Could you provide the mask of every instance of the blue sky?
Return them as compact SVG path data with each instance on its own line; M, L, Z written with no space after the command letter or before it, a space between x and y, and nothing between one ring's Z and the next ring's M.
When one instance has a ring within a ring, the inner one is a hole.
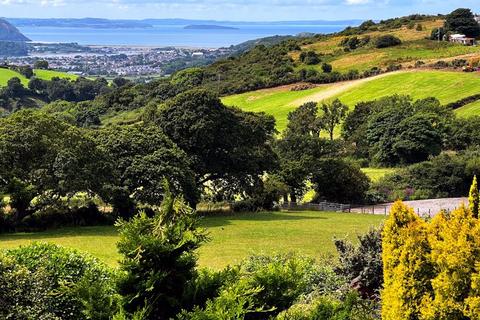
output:
M256 21L299 20L316 20L366 19L370 18L379 19L400 16L415 13L445 13L459 7L468 7L480 11L480 0L333 0L205 0L70 0L0 0L0 16L9 17L34 17L38 18L61 17L71 18L90 17L133 19L146 18L179 18L202 19Z

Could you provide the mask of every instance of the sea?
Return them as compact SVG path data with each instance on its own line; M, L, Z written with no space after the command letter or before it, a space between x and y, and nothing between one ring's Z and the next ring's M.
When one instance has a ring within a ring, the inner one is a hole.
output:
M335 25L271 24L253 25L243 24L231 29L187 29L181 25L160 25L149 28L126 29L128 28L110 29L55 27L19 27L20 31L34 42L67 43L75 42L81 45L112 45L160 47L172 46L176 47L211 48L229 47L249 40L278 35L296 35L302 33L328 33L337 32L345 29L348 25Z

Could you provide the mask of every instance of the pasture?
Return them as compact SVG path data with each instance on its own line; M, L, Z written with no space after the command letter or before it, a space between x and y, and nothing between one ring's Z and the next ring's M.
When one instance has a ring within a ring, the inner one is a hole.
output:
M415 100L430 97L435 97L445 104L453 102L474 94L480 93L480 75L476 73L471 73L425 70L415 70L413 71L403 71L380 75L376 77L319 86L313 89L302 91L291 91L291 86L287 86L250 92L223 98L224 103L231 106L237 106L246 111L265 112L274 116L277 121L277 130L282 131L286 126L288 113L292 111L303 103L310 101L318 102L329 101L338 98L352 109L358 102L378 99L389 95L398 94L411 95ZM462 111L472 116L480 109L469 105L470 112Z
M326 86L320 86L316 88L300 91L293 91L291 90L293 86L281 86L281 87L269 89L264 89L256 91L225 97L222 99L223 103L229 106L236 106L246 111L255 112L264 112L274 116L277 122L277 129L281 132L286 126L288 113L298 106L295 102L299 99L305 99L305 98L318 93L329 88Z
M403 43L398 46L378 49L371 43L364 47L358 48L352 51L345 51L340 42L347 37L343 36L330 37L304 46L301 49L306 51L311 50L323 55L323 61L332 64L335 71L346 72L354 69L360 71L368 70L374 67L386 67L392 63L407 66L414 65L416 61L423 61L428 63L432 63L441 59L450 60L456 58L474 55L478 56L478 48L466 46L446 42L442 42L427 40L430 36L433 29L443 26L444 20L436 20L434 21L425 21L421 22L423 29L420 31L416 29L409 29L405 26L395 30L367 32L359 38L368 36L374 39L379 36L387 34L391 34L401 39ZM312 66L303 65L299 60L300 53L297 51L289 54L297 63L297 68L309 68L321 71L321 64Z
M201 226L205 228L209 234L210 241L202 246L199 252L199 262L201 266L218 269L240 261L251 254L267 253L296 252L314 257L332 257L335 253L335 248L333 242L334 237L355 239L356 235L366 232L369 228L379 226L384 220L385 216L338 213L314 212L275 212L273 213L247 213L234 216L210 217L202 219ZM115 228L110 226L100 227L66 228L38 233L21 233L0 235L0 249L12 248L38 241L46 241L88 252L112 266L116 265L119 258L116 248L118 237Z
M65 78L72 80L76 80L77 76L67 73L50 70L34 70L35 76L41 79L46 80L50 80L54 77ZM29 79L28 79L19 73L13 70L0 68L0 86L6 86L9 80L14 77L18 77L25 86L28 85Z
M480 100L475 102L474 102L467 105L456 110L455 109L456 114L460 117L467 117L476 116L480 115Z
M362 171L369 177L372 182L377 182L386 175L395 173L398 170L395 168L372 168L368 167L370 168L362 168Z

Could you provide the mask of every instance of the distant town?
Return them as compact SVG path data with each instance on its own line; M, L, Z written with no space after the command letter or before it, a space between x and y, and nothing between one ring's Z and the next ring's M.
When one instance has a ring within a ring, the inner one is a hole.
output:
M210 49L163 47L165 48L142 47L112 46L81 46L75 43L63 44L28 43L28 56L4 57L3 62L16 65L32 65L39 59L46 60L51 68L57 70L83 76L92 76L115 77L119 76L136 78L165 76L185 67L201 66L212 62L220 57L231 54L234 50L228 48Z

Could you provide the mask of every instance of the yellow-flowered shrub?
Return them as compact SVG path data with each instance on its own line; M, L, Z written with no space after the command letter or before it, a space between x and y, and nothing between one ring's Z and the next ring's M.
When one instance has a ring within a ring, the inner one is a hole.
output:
M391 214L385 225L383 233L383 257L385 285L382 294L382 320L459 320L480 319L480 223L478 219L478 188L475 178L470 195L470 204L468 208L464 206L450 213L442 212L436 215L431 221L427 222L416 215L413 210L398 202L392 207Z

